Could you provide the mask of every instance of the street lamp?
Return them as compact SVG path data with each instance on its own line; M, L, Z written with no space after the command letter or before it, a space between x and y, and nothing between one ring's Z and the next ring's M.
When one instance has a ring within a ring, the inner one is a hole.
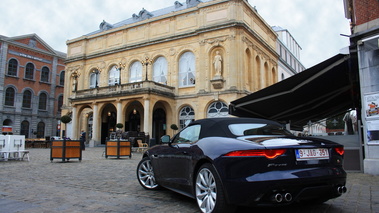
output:
M150 60L147 56L144 61L143 59L141 62L143 66L146 66L146 74L145 81L149 80L148 79L148 72L147 74L148 69L148 65L151 65L152 64L152 60Z
M124 70L126 66L127 65L120 62L119 65L116 65L116 68L119 72L119 85L121 85L121 72L123 68Z
M95 77L96 82L95 80L95 88L98 88L98 76L101 72L101 69L99 68L92 70L92 74L93 72L96 76Z

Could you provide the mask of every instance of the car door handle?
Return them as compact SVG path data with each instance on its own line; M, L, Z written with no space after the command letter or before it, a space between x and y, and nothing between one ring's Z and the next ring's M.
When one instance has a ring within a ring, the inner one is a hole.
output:
M188 155L188 152L187 151L183 151L184 156L185 155Z

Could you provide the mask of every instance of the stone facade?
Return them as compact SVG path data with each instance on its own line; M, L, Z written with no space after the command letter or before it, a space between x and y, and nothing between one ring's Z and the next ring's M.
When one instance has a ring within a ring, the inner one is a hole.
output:
M81 129L87 132L91 147L102 144L111 131L116 131L115 123L124 123L123 131L141 131L156 139L165 134L175 134L170 127L173 123L182 128L189 120L218 116L228 116L227 107L229 102L277 82L278 56L276 49L277 35L248 2L241 0L216 0L202 2L192 1L183 4L176 2L172 7L152 12L143 9L138 15L134 14L131 18L114 25L104 22L100 24L99 30L84 36L67 41L68 49L63 112L72 116L72 121L67 127L68 137L78 138Z

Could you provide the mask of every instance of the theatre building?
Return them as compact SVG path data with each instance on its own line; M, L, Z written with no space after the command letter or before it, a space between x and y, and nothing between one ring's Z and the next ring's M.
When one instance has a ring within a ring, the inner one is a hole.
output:
M103 21L95 32L67 41L67 51L64 102L61 115L70 115L73 120L64 127L68 137L79 139L81 129L87 132L87 141L91 147L104 144L107 137L117 130L116 124L121 123L123 132L138 132L157 139L166 134L173 135L175 131L170 128L173 123L181 129L192 120L204 118L228 116L228 105L232 101L278 82L278 54L276 50L277 35L248 2L243 0L214 0L207 1L187 0L186 3L173 2L172 6L154 11L141 10L127 19L114 24Z
M66 54L53 49L36 34L31 34L12 37L0 36L0 104L1 134L10 134L23 135L27 138L42 138L59 135L59 123L61 115L61 107L63 103L63 92L65 69L64 61L66 57Z

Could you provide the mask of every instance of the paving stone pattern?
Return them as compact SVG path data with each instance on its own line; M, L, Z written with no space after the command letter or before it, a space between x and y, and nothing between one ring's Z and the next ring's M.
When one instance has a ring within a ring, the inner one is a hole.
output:
M121 213L126 212L152 212L189 213L198 212L196 201L165 189L154 191L145 190L139 184L136 178L136 167L142 154L134 152L131 160L127 157L119 159L111 158L105 159L102 155L105 148L98 147L94 148L87 148L83 153L83 160L72 159L68 162L63 162L57 158L50 162L50 149L30 149L30 162L13 160L0 162L0 213L43 213L68 212L72 213L95 212ZM379 212L379 177L360 173L348 173L347 193L336 199L331 200L321 205L299 205L277 208L238 208L237 212L318 212L332 213L351 212L363 213L370 212Z

